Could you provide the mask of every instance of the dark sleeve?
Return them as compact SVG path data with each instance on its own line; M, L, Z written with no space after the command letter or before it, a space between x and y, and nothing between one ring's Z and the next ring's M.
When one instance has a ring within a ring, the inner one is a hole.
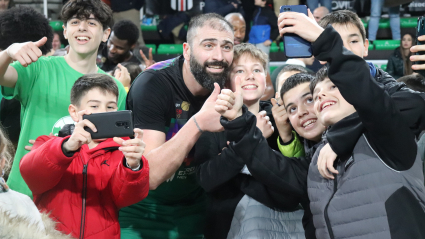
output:
M205 191L210 192L214 191L216 188L230 180L240 173L245 164L241 158L237 156L233 150L229 148L226 148L226 140L223 140L221 145L216 136L222 135L225 133L216 133L204 132L198 140L195 146L195 154L194 159L196 164L200 164L197 167L196 174L198 182Z
M281 211L294 211L299 209L299 205L301 201L299 197L294 197L291 193L287 193L280 191L274 190L265 185L251 175L241 174L234 180L238 185L238 186L243 193L253 198L257 201L265 205L270 208Z
M271 27L270 37L271 41L275 41L276 39L279 35L279 31L277 23L278 21L277 17L274 11L270 9L269 8L267 12L268 16L268 22Z
M305 197L307 192L307 175L310 162L307 158L290 158L283 156L280 152L272 150L263 136L261 132L256 126L256 117L247 110L246 106L243 107L244 114L231 122L222 117L221 122L228 134L228 138L231 142L228 148L234 151L237 155L243 159L253 177L262 183L274 190L291 194L295 197Z
M387 72L388 73L392 76L394 77L395 70L394 63L392 59L393 57L391 56L388 61L386 70Z
M313 45L313 51L318 60L326 61L330 63L329 71L329 77L338 88L345 100L354 106L366 130L365 134L369 141L372 147L387 165L396 170L404 170L408 169L413 165L416 156L417 148L414 138L414 134L410 131L407 124L400 113L396 105L387 93L375 82L370 74L369 67L363 59L344 48L340 35L329 25ZM403 97L408 97L413 104L425 113L425 103L419 96L411 94L404 94ZM414 115L411 117L420 117Z
M170 86L162 79L157 78L162 76L155 74L148 70L140 74L135 80L128 93L126 105L126 110L132 110L133 114L134 127L142 129L147 129L165 132L166 126L170 123L169 121L172 117L172 105L173 107L172 92Z
M205 13L216 13L220 15L225 16L229 13L236 11L235 7L230 3L227 3L229 4L222 6L224 5L220 4L220 1L214 0L205 1L204 12Z
M374 78L378 84L382 86L387 93L393 98L394 102L405 120L406 120L412 132L417 136L422 132L423 126L421 125L422 121L418 120L421 117L412 117L412 110L415 111L415 107L410 104L410 102L406 102L400 95L405 95L399 92L405 92L418 95L425 100L425 93L414 91L409 88L402 82L398 82L390 75L386 72L380 69L377 69L377 76ZM337 155L341 157L345 157L351 154L358 139L365 131L357 112L349 117L343 119L330 128L326 136L330 146ZM417 113L413 112L415 116Z

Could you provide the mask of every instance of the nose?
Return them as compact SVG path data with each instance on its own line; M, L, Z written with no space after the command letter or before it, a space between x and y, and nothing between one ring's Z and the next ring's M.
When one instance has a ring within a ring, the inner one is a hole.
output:
M223 61L224 57L223 59L223 55L222 48L220 46L216 46L212 54L213 54L212 57L213 60L219 61Z
M298 106L298 110L297 112L300 119L301 117L308 114L308 110L307 110L306 106L301 104L302 105Z
M248 70L247 73L246 78L247 82L249 80L254 80L254 76L253 72Z
M239 31L235 31L234 35L235 33L235 37L240 38L242 38L242 34L243 35L241 30L237 30Z
M116 47L115 49L114 44L111 44L109 48L109 51L113 53L117 52L116 51Z
M87 29L87 22L83 20L84 21L80 21L79 27L79 31L86 31Z

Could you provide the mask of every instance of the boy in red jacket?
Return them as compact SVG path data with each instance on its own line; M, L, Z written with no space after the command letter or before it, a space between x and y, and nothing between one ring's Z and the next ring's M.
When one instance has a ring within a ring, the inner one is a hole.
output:
M118 212L120 208L129 206L142 200L149 194L149 169L148 162L143 156L145 144L142 140L142 130L135 128L135 139L123 138L113 138L98 140L92 140L90 135L83 127L88 127L95 132L96 128L90 121L81 119L84 114L117 111L118 87L110 76L102 74L87 74L77 80L71 90L71 103L68 109L70 115L76 123L75 128L71 136L66 137L40 136L36 141L31 152L24 157L20 163L21 174L34 195L34 201L39 210L49 212L52 218L58 222L57 226L60 231L68 233L77 238L120 238L120 227L118 221Z

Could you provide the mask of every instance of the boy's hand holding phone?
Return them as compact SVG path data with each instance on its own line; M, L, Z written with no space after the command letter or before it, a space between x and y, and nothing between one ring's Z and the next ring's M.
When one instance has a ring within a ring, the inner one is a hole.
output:
M86 127L90 128L93 132L97 132L95 125L85 118L83 121L82 117L83 115L87 115L91 114L91 113L85 110L78 112L79 121L75 126L75 128L71 136L68 140L68 141L63 144L63 148L66 152L70 152L77 151L81 146L85 144L89 144L92 141L91 134L84 129L84 127Z
M134 128L135 137L134 139L124 140L122 138L116 137L113 138L114 141L121 146L118 150L122 151L127 161L127 162L131 169L135 169L140 166L140 162L144 152L146 144L144 143L143 138L143 133L142 129Z
M416 64L414 63L420 61L425 62L425 54L421 54L423 55L414 55L410 56L410 59L414 64L412 65L412 69L415 70L425 70L425 64ZM410 51L413 53L421 52L425 52L425 44L421 44L423 45L416 45L411 47ZM418 37L418 41L421 41L425 42L425 35L423 35Z
M238 117L242 115L243 95L242 96L241 82L241 78L237 76L235 83L236 90L237 91L233 92L229 89L224 89L220 91L222 92L218 95L215 106L215 110L224 117L231 121Z
M278 104L275 98L272 98L271 100L272 106L273 104L272 111L273 117L275 121L281 140L285 143L291 141L292 137L292 127L290 123L289 122L288 116L284 106Z
M290 12L283 12L279 14L278 23L279 30L281 37L286 33L293 33L297 35L310 42L314 42L320 35L324 30L324 29L319 26L314 19L314 16L308 8L308 18L304 13Z

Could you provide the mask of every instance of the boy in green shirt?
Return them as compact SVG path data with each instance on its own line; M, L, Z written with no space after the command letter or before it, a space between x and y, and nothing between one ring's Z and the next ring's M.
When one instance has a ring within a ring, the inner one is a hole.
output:
M47 41L46 36L36 42L14 43L0 54L0 79L1 91L5 98L19 100L21 104L21 133L15 158L8 181L9 186L13 189L24 194L31 196L31 192L23 180L19 170L19 163L21 159L27 152L24 147L30 139L34 139L41 135L52 133L56 135L63 125L74 122L69 116L67 110L70 103L70 92L75 81L84 74L93 73L105 73L96 66L96 58L99 46L103 42L107 41L112 23L112 11L108 6L99 0L90 0L86 1L76 0L71 0L63 6L61 13L64 24L64 37L69 40L70 49L68 54L63 57L41 57L40 47ZM116 80L119 90L118 108L124 110L125 104L126 92L122 84ZM122 77L129 77L127 74Z

